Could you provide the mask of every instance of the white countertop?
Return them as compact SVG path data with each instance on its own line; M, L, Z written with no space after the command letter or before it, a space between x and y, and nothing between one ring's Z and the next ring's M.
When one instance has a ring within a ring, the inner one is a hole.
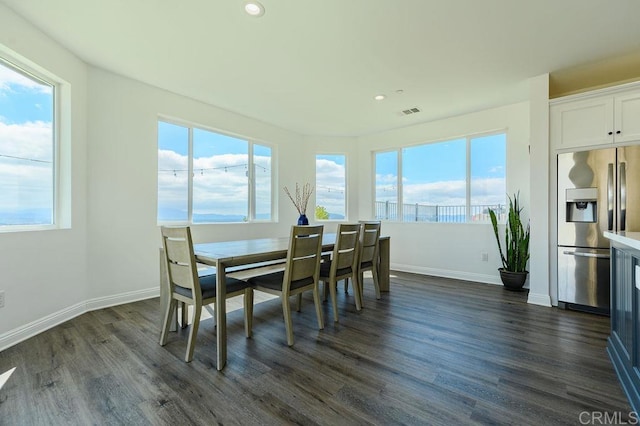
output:
M626 245L632 248L640 250L640 232L628 232L624 231L618 232L612 232L606 231L603 235L612 241Z

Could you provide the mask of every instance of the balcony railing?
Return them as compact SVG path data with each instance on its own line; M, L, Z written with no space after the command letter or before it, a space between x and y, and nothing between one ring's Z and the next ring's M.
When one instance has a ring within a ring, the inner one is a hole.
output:
M507 210L505 205L501 204L487 205L473 205L469 206L469 218L467 221L467 206L463 205L435 205L417 204L403 204L402 212L402 220L405 222L440 222L453 223L476 222L490 222L489 209L493 209L496 212L499 222L505 222ZM390 220L394 221L399 220L398 203L387 201L375 201L375 218L379 220Z

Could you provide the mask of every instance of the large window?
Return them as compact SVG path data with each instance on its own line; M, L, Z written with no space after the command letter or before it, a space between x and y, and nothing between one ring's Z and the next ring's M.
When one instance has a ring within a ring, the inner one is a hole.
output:
M43 226L55 224L56 186L56 152L54 118L54 85L18 67L0 59L0 227L31 226Z
M315 217L319 220L338 220L346 218L346 180L345 155L316 155L316 202Z
M506 135L502 133L475 137L469 137L408 147L398 150L375 153L376 182L375 215L376 219L399 220L407 222L484 222L489 220L488 209L492 208L502 216L506 200L506 182L505 177L506 155Z
M398 151L390 151L388 152L377 152L375 158L375 218L385 220L398 220L398 157Z
M158 222L201 223L239 222L272 219L271 199L272 193L271 164L272 152L270 147L203 129L162 121L158 121Z

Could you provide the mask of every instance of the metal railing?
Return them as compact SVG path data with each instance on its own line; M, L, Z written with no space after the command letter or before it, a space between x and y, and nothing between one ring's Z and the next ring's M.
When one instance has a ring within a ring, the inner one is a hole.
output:
M500 223L506 221L506 205L501 204L487 205L473 205L469 206L469 218L467 221L467 206L463 205L431 205L415 203L415 204L402 204L402 220L405 222L430 222L453 223L478 222L490 222L489 209L493 209L496 213ZM399 220L398 203L389 201L375 201L375 218L379 220Z

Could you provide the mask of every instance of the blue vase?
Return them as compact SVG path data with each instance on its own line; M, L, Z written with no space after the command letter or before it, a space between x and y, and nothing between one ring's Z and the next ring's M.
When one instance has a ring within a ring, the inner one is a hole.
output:
M300 225L308 225L309 223L308 219L305 214L301 214L298 220L297 224Z

